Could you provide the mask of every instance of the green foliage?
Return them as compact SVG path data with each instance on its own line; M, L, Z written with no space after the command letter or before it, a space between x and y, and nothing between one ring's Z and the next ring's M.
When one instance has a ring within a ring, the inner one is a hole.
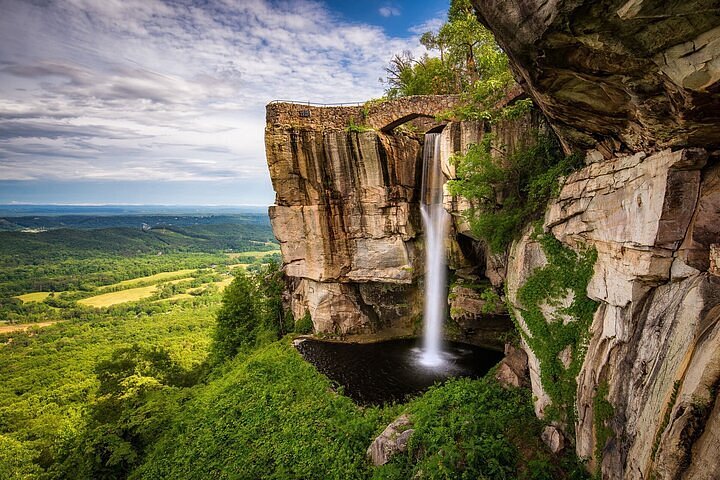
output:
M424 55L417 60L408 52L396 55L386 69L386 95L390 98L413 95L463 94L463 101L460 107L447 114L451 117L466 119L488 119L497 114L492 111L496 102L500 100L513 81L507 57L497 44L491 32L479 23L470 2L466 0L452 0L447 21L435 32L425 32L419 41L429 51L438 53L438 57Z
M273 261L261 267L257 273L251 274L238 270L234 279L224 292L221 308L218 312L213 347L213 358L219 362L231 358L241 351L278 339L290 331L282 304L282 293L284 289L284 277L279 265Z
M457 93L457 87L453 78L454 74L450 69L441 59L424 55L418 59L414 58L409 52L404 52L395 56L386 70L388 76L386 80L388 87L386 91L386 96L391 99L405 96L418 95L436 95Z
M280 263L270 258L268 262L263 264L255 275L257 280L258 286L257 298L259 303L259 307L263 328L272 334L273 341L282 337L293 330L294 322L287 315L283 307L283 292L285 288L285 278Z
M553 402L549 416L572 426L576 418L575 401L577 387L576 378L580 370L585 353L591 323L598 303L586 297L587 286L592 274L597 255L596 250L585 250L578 253L565 246L550 234L540 234L538 240L548 260L547 265L536 269L518 290L517 298L528 332L518 325L518 329L540 362L541 383ZM567 369L558 357L566 348L570 349L571 360ZM543 312L543 305L554 307L554 316L548 319ZM567 306L561 304L562 299L568 299Z
M496 289L490 287L485 289L480 295L480 298L485 302L481 309L482 313L489 314L497 313L498 311L504 303L501 298L499 294L494 290Z
M89 472L88 464L101 465L104 453L114 452L113 459L129 458L120 454L124 447L115 441L116 449L93 449L92 445L101 445L104 432L115 435L127 431L142 432L146 439L152 431L162 432L163 414L172 415L172 410L163 403L177 387L161 387L154 402L147 403L154 388L167 382L177 385L192 382L207 356L218 298L207 303L200 299L182 304L144 305L116 308L103 312L82 313L82 317L47 327L34 333L14 333L11 341L0 346L0 478L35 478L44 472L42 478L83 478L72 470L72 465ZM119 391L114 398L126 395L117 423L105 422L106 428L91 428L99 418L94 418L102 397ZM20 459L25 459L17 472L35 472L27 477L5 476L2 468L11 468ZM72 463L83 458L83 464Z
M494 135L487 134L480 144L472 145L466 154L452 157L457 169L457 179L448 182L449 191L455 195L460 195L471 201L472 206L466 213L474 234L486 241L494 252L503 252L513 239L519 235L525 225L542 214L548 201L559 192L559 178L569 173L581 165L581 159L576 156L564 156L554 138L536 132L527 143L509 154L493 147Z
M21 442L17 441L10 437L0 434L0 478L7 480L23 480L37 477L41 472L39 466L33 463L36 453Z
M213 354L219 361L233 357L240 351L255 345L258 332L261 326L259 307L256 301L257 288L252 277L240 270L232 282L224 291L222 305L217 315L217 324L214 336L213 347Z
M524 98L516 101L510 105L504 108L500 112L500 118L506 120L513 120L521 118L529 113L532 109L534 105L532 99L528 98Z
M538 442L543 425L534 415L530 394L527 389L508 389L501 387L491 375L480 380L456 379L432 388L425 394L410 402L407 409L411 416L415 432L411 435L408 454L395 456L390 463L376 470L374 478L391 479L423 478L432 479L482 479L543 478L550 479L567 478L567 471L574 471L578 478L586 478L581 467L571 459L558 459L545 452Z
M177 412L178 389L170 386L188 386L191 376L172 359L168 350L155 346L135 345L115 350L109 360L101 361L95 369L99 382L98 397L89 410L88 422L61 465L57 469L62 476L92 479L125 479L144 456L149 446L153 445L169 421Z
M607 421L614 415L614 408L607 398L609 393L609 386L607 381L602 381L597 385L593 401L593 423L595 431L595 458L599 467L602 458L603 451L608 441L614 434L613 430L607 425Z
M362 124L356 123L355 118L351 117L348 122L348 126L346 128L346 133L361 133L369 131L372 131L372 128Z
M314 327L313 322L309 311L306 311L304 315L301 319L297 320L295 324L295 332L299 334L312 334Z
M239 356L225 366L223 374L197 390L149 455L143 465L131 478L157 479L174 478L271 478L342 479L365 478L370 473L365 457L365 450L379 427L391 419L392 410L384 412L376 408L359 409L349 398L332 393L329 380L304 361L286 340L262 347L246 357Z

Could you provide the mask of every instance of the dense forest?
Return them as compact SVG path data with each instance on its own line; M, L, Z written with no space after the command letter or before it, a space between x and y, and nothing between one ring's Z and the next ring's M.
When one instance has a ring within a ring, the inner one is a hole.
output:
M175 301L141 300L105 308L80 310L75 317L47 327L3 334L0 349L0 477L5 478L88 479L159 478L409 478L422 472L429 478L453 478L460 470L469 478L520 478L527 479L584 478L582 469L573 459L546 454L538 442L542 423L534 417L528 390L503 388L492 378L450 381L407 403L373 407L357 407L340 389L303 360L291 343L293 331L304 328L282 309L283 279L271 257L253 269L240 268L221 296L218 290ZM408 453L381 467L371 467L365 458L365 449L386 424L402 412L412 413L416 430Z

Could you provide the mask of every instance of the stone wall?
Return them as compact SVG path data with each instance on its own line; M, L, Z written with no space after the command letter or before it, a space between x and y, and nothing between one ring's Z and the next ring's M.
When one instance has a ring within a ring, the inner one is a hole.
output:
M426 117L433 118L455 107L460 102L460 97L456 95L429 95L402 97L394 100L370 101L363 105L331 106L322 106L309 104L280 102L268 104L266 108L266 124L271 125L286 125L329 130L330 129L344 130L352 124L374 130L389 132L397 126L417 117Z

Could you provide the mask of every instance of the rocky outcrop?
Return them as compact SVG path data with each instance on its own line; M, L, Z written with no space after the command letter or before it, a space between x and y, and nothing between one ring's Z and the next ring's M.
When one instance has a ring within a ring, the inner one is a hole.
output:
M407 414L403 414L385 428L381 434L373 441L367 451L367 456L374 466L380 466L386 464L398 453L405 452L408 446L408 441L414 432L410 418Z
M697 0L678 2L659 0L514 0L473 0L479 19L493 31L497 40L510 57L513 68L527 91L542 109L568 148L598 148L607 159L617 152L636 152L672 147L698 146L712 150L720 146L720 9L716 0Z
M558 428L551 425L547 425L543 430L541 434L541 439L546 445L550 451L556 454L560 452L564 449L565 445L565 440L562 431Z
M568 246L597 249L598 258L586 295L600 303L590 329L590 336L578 382L576 406L578 415L575 427L577 451L581 457L593 458L597 447L603 452L601 466L606 478L646 478L651 472L661 478L675 478L688 466L693 446L704 430L704 417L715 402L715 389L720 379L720 336L720 279L708 272L711 239L720 237L720 223L711 227L702 214L719 196L717 168L704 168L708 154L699 149L686 149L674 152L668 150L649 156L638 154L591 165L571 175L545 215L544 229ZM528 233L511 248L508 271L508 292L522 326L524 306L517 300L518 289L535 269L548 263L539 244ZM606 424L613 432L613 440L599 446L593 407L600 383L609 384L608 399L615 411ZM527 346L537 413L542 416L551 401L539 375L542 366L536 354Z
M293 279L292 308L297 319L309 311L317 331L347 333L371 331L396 318L408 319L417 313L416 305L408 303L403 307L394 299L389 303L382 301L389 291L408 299L413 298L418 260L416 239L420 224L417 204L421 151L421 143L413 137L372 132L354 133L336 129L269 123L266 132L267 157L277 203L269 209L274 232L280 243L286 274Z
M574 409L578 414L574 425L560 425L575 441L578 454L609 479L720 478L720 457L708 446L718 438L717 399L720 382L720 286L717 246L720 235L720 170L717 151L720 139L720 7L715 1L664 2L658 0L554 1L524 0L508 2L474 1L480 20L492 30L507 53L521 85L543 111L567 150L585 153L587 167L571 175L545 215L543 230L573 249L595 248L598 256L586 295L599 303L582 350L563 349L557 360L568 368L574 358L581 358ZM546 266L549 259L529 230L511 249L507 270L508 295L526 336L523 346L528 354L537 415L544 416L553 402L542 382L543 363L529 345L531 332L523 317L526 307L518 300L518 290L538 267ZM573 299L563 295L541 308L547 321L574 321L563 310Z
M386 328L406 328L409 334L422 311L423 246L419 208L423 135L381 130L413 120L416 128L432 129L444 126L433 120L422 122L416 119L441 113L459 101L457 96L406 97L387 102L371 102L365 106L317 107L300 104L274 103L267 106L266 153L271 177L276 194L276 204L269 208L274 233L280 243L285 272L290 279L290 304L296 319L310 313L316 331L341 335L374 332ZM487 256L481 245L468 235L463 217L456 211L455 226L447 240L450 267L461 275L474 280L489 275L497 288L501 283L499 271L504 265ZM496 337L511 326L505 316L475 313L462 319L461 339L502 348ZM449 124L442 133L444 169L449 174L451 155L480 140L485 130L483 122L463 122ZM517 122L510 122L505 137L512 138L525 128ZM374 130L351 128L361 122L378 127Z
M496 380L505 386L519 388L517 387L527 386L528 370L528 357L524 350L513 346L510 344L505 345L505 356L498 365L495 375Z

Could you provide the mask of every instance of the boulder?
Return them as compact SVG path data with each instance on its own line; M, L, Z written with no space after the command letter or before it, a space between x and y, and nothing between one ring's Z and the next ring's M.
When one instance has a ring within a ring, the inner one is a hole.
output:
M510 344L506 344L505 349L505 356L500 362L496 371L495 377L503 386L519 387L527 385L528 381L528 357L524 350L520 348L516 348Z
M385 428L381 434L373 441L367 451L367 456L374 466L378 466L386 464L392 457L398 453L406 451L409 439L414 431L411 427L412 423L408 415L403 414Z
M565 438L561 430L555 426L551 425L547 425L543 430L541 434L541 439L550 450L551 452L556 454L561 452L565 446Z

